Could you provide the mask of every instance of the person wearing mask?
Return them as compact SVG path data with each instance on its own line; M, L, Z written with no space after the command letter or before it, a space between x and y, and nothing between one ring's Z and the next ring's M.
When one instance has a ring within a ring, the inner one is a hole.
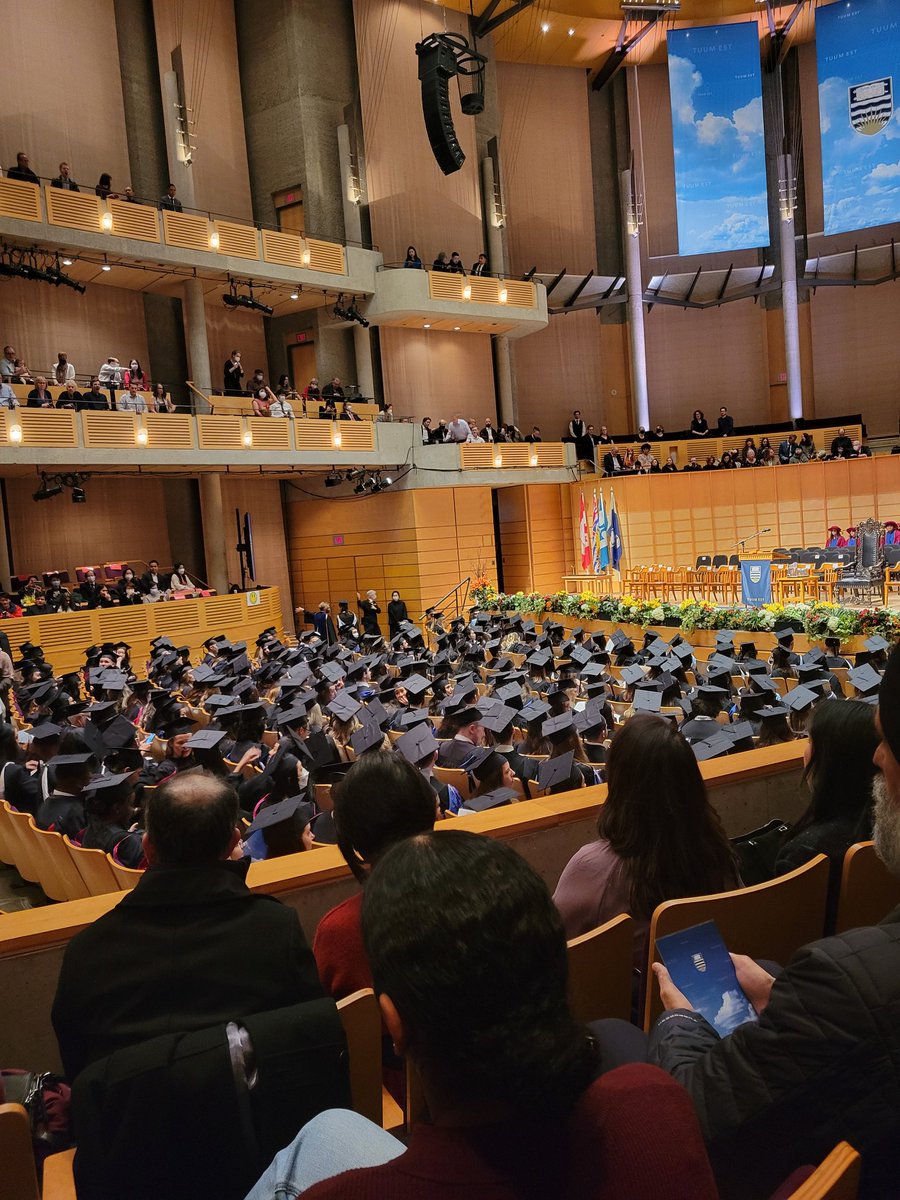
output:
M175 565L169 584L169 590L175 592L194 591L197 586L187 573L183 562L178 562Z
M122 605L136 605L143 602L142 592L135 573L133 569L126 565L123 569L123 574L116 588L118 602Z
M98 372L98 378L102 386L112 389L117 389L123 386L124 374L118 359L114 356L110 356L100 368Z
M393 405L388 402L376 418L376 423L394 423Z
M712 1200L716 1191L693 1112L678 1087L645 1066L629 1066L599 1078L596 1048L568 1009L565 940L542 879L524 859L504 843L460 830L449 836L426 832L402 839L379 858L363 890L362 939L387 1032L398 1053L409 1055L428 1098L430 1121L415 1125L407 1147L364 1118L343 1109L320 1114L274 1159L246 1200L271 1200L280 1193L315 1200L410 1200L421 1197L592 1196L592 1200L665 1195L671 1200Z
M70 363L66 354L59 352L57 357L57 361L50 370L57 385L64 385L69 381L74 381L76 377L76 370L74 365Z
M149 390L149 382L138 359L133 358L129 363L124 375L124 381L126 388L132 383L136 384L138 390Z
M388 606L389 636L392 639L400 633L402 624L409 621L409 616L406 603L400 597L399 591L393 590Z
M241 352L235 348L223 366L223 389L226 395L241 395L243 391L242 380L244 376L244 371L241 361Z

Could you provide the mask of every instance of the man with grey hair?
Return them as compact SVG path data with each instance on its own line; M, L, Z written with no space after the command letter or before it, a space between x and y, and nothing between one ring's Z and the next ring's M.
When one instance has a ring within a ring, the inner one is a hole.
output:
M377 592L371 589L366 592L366 599L362 599L359 592L357 592L358 605L362 615L363 632L364 636L381 636L381 631L378 619L381 610L377 603Z
M861 1197L879 1198L896 1195L900 1170L900 910L898 906L876 926L851 930L801 948L776 979L746 956L732 955L738 979L759 1017L722 1038L687 1002L660 963L654 966L666 1010L651 1034L649 1060L670 1072L689 1091L701 1122L723 1197L740 1198L768 1194L797 1166L821 1161L840 1140L847 1140L862 1156ZM889 871L900 879L900 646L894 650L882 678L876 722L880 741L873 760L880 773L874 782L875 849Z

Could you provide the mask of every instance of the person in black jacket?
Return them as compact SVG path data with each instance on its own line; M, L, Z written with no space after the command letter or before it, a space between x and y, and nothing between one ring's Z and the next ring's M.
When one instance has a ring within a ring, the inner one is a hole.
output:
M401 599L399 591L394 590L391 595L391 599L388 604L389 634L391 640L400 633L402 623L410 621L406 603Z
M230 861L241 850L237 793L223 781L200 773L177 776L147 800L145 850L150 866L136 886L116 907L71 939L64 956L51 1017L66 1075L73 1081L85 1067L117 1051L166 1033L190 1032L320 997L322 993L314 962L296 913L272 897L249 891L245 879L250 860Z
M900 1163L900 906L875 926L857 929L801 947L776 979L744 955L734 956L738 981L760 1017L722 1038L688 1003L660 964L654 965L666 1012L657 1022L650 1039L650 1061L665 1068L691 1095L705 1135L724 1200L769 1194L796 1166L821 1161L839 1140L846 1140L862 1155L861 1199L879 1200L895 1194ZM891 874L900 879L900 650L894 650L882 680L876 722L877 733L874 838L876 850Z
M223 372L224 391L226 395L240 395L243 391L242 380L244 376L244 371L241 361L241 351L233 349L230 358L224 363Z
M362 614L363 634L370 636L381 636L381 631L378 619L381 610L377 603L377 593L373 590L368 590L365 601L357 591L358 606Z

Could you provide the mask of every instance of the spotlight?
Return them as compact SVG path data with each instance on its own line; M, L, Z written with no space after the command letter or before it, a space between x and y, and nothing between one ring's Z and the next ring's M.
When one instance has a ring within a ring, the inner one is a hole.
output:
M362 494L366 491L366 487L365 482L362 481L356 485L353 490L354 494L358 495Z
M340 472L333 470L326 476L324 483L327 488L338 486L343 482L343 477Z
M62 485L58 482L50 483L46 475L42 475L41 480L41 484L37 492L33 493L33 501L40 501L48 500L62 493L63 489Z
M81 504L86 503L86 494L84 489L80 487L73 487L71 490L71 502L74 504Z
M238 294L235 282L231 282L231 288L230 292L222 295L223 304L231 308L241 308L261 312L265 315L272 316L273 308L253 298L252 283L248 284L249 295Z
M73 265L73 260L70 258L62 258L62 265L67 267Z
M297 290L295 290L290 293L290 300L295 301L299 299L299 294Z
M370 322L361 315L354 300L349 307L345 311L345 315L346 319L354 321L360 324L364 328L370 327Z
M362 469L354 468L347 471L346 476L346 480L349 482L360 478L363 474Z

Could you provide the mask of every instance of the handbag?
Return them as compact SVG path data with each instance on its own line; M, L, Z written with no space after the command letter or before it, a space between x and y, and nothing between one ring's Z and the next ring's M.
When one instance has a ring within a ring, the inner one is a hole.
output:
M775 875L775 865L778 854L789 837L790 826L778 818L760 828L730 840L739 858L741 879L746 887L771 880Z
M18 1069L0 1069L0 1103L10 1103L22 1105L28 1114L36 1164L39 1170L47 1157L71 1146L69 1115L71 1090L60 1076L49 1073L41 1073Z

